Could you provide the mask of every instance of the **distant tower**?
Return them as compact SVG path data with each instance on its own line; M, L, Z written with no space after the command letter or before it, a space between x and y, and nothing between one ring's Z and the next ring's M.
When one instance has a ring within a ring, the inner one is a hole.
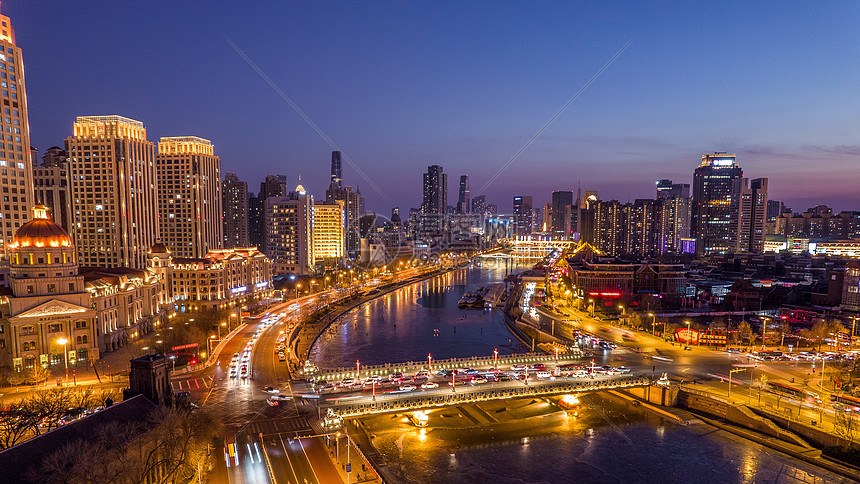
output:
M331 168L331 185L334 186L340 187L342 183L342 174L341 151L332 151Z
M456 209L457 213L469 213L470 205L470 196L469 179L469 175L462 175L460 178L458 202Z
M222 185L222 205L224 217L223 226L225 248L249 247L251 245L249 233L249 206L248 187L247 182L241 181L235 173L226 173Z
M514 234L519 236L527 235L532 232L533 204L533 197L529 196L517 196L513 198Z
M743 172L736 162L735 155L722 152L703 155L700 165L694 170L693 196L691 212L691 234L696 240L696 254L703 255L726 253L734 250L736 245L737 226L736 219L733 215L733 195L736 182L742 178Z
M433 232L442 230L444 226L444 222L447 211L447 174L443 174L443 167L436 165L428 166L428 172L423 174L423 202L421 207L421 211L423 219L422 228L423 232Z

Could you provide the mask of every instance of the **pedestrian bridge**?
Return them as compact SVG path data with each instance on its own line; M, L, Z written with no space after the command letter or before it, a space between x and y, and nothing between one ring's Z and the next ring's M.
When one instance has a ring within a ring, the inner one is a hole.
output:
M564 378L552 380L530 380L478 385L459 385L453 388L441 387L435 390L379 394L375 395L363 394L359 396L334 397L320 401L320 407L342 418L384 413L408 411L504 399L533 397L575 393L583 393L649 386L650 378L643 376L623 375L621 376L596 376L592 378Z
M576 345L560 351L558 356L552 354L536 353L530 353L507 355L495 355L435 360L428 353L428 360L414 361L365 366L358 361L355 367L330 369L310 369L305 372L315 382L329 381L336 382L346 378L354 378L358 380L368 377L379 376L386 377L396 372L411 373L424 369L434 372L441 370L447 370L472 367L477 368L507 368L515 364L533 365L537 363L550 363L557 365L581 363L582 352Z

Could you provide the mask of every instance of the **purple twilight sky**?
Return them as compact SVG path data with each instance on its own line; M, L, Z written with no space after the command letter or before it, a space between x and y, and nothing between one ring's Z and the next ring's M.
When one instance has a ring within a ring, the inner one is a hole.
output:
M860 210L860 2L248 2L86 2L6 0L1 9L11 20L24 55L32 144L40 150L62 143L77 115L119 114L143 121L153 142L160 136L196 135L213 140L224 171L237 172L255 192L266 173L284 174L321 199L328 182L331 146L229 45L233 41L381 191L345 162L345 182L361 187L369 209L387 213L395 204L404 210L421 205L421 174L429 164L441 164L449 175L449 203L455 203L458 175L471 174L472 196L629 40L636 39L485 191L488 201L509 212L513 195L532 195L539 207L555 189L598 189L602 199L653 198L656 178L689 183L702 154L714 151L735 152L747 177L770 177L770 198L783 200L797 212L821 202L840 210Z

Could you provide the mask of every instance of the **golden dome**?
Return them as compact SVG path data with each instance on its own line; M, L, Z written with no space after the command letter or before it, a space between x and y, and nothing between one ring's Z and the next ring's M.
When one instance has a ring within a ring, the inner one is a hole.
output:
M42 205L38 205L33 208L34 216L32 220L24 224L19 228L14 237L10 248L25 247L72 247L72 242L68 234L61 226L50 220L47 214L47 207Z

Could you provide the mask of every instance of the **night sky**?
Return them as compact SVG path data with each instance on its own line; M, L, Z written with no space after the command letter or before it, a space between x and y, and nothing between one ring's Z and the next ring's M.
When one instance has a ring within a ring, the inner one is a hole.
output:
M10 17L24 55L32 144L41 151L64 142L77 115L119 114L143 121L153 142L161 136L195 135L213 140L224 171L235 171L255 193L266 173L286 174L321 199L327 186L331 146L229 45L232 40L383 191L379 193L351 166L344 162L345 182L361 188L369 209L387 213L395 204L404 210L421 204L421 175L429 164L441 164L449 175L449 204L455 204L458 175L471 174L472 196L596 73L632 38L632 44L486 190L488 201L509 212L513 195L533 195L537 206L548 200L552 190L598 189L602 199L653 198L656 178L689 183L702 154L715 151L735 152L746 177L770 177L770 199L781 199L797 212L822 202L839 210L860 209L860 2L493 2L86 2L5 0L1 11Z

